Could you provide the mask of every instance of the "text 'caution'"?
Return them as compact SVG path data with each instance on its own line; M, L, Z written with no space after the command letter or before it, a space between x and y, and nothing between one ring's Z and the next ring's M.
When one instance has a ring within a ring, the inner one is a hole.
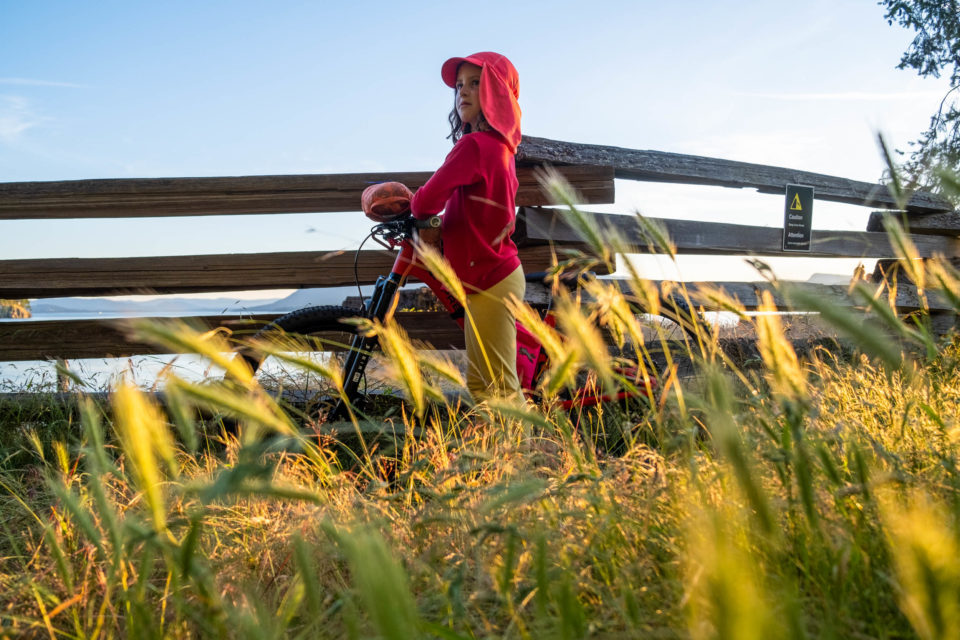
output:
M784 227L782 247L784 251L811 251L812 224L812 213L814 194L813 187L801 185L787 185L786 190Z

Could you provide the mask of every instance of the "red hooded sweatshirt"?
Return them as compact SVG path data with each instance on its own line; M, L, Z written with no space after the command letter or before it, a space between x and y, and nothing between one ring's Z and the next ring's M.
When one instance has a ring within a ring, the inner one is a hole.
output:
M442 77L447 85L455 86L457 68L464 61L481 66L480 95L481 111L493 130L466 134L460 138L439 169L414 196L410 206L414 216L423 219L444 210L442 229L445 256L470 293L489 289L520 266L517 249L511 238L515 223L515 197L518 185L514 155L520 140L520 110L518 104L518 75L512 64L501 54L482 52L463 58L454 58L443 64Z

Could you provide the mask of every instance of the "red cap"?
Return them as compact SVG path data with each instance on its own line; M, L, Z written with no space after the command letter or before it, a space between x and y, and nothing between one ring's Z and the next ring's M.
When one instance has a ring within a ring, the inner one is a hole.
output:
M442 65L441 74L444 83L455 88L458 67L465 61L481 67L480 96L480 107L485 119L505 140L514 154L521 139L521 132L520 128L521 112L518 102L519 92L519 81L518 74L512 63L503 55L492 52L479 52L466 57L455 57L448 60Z

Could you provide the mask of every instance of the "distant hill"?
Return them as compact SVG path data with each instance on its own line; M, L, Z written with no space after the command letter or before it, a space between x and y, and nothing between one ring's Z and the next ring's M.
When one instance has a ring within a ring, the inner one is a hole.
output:
M286 297L270 303L250 308L249 311L267 313L275 312L284 313L309 306L339 305L358 310L360 306L360 300L356 286L341 287L305 289L298 290ZM439 306L439 302L429 289L421 283L417 282L408 285L401 290L400 299L400 308L414 307L421 308L432 308L432 306ZM367 285L362 288L363 296L367 299L373 292L373 286Z
M38 299L31 302L31 309L35 318L53 314L60 315L144 316L155 315L169 316L216 315L238 315L246 313L285 313L305 306L316 305L339 305L350 294L356 294L356 287L334 287L298 290L286 297L274 301L248 300L227 297L217 298L188 298L168 297L145 301L133 299L82 298L78 297Z
M342 305L347 297L358 293L356 287L332 287L328 288L316 288L296 290L287 297L268 303L247 308L248 311L260 313L284 313L309 306ZM372 290L372 286L365 286L364 291L365 295L369 295Z
M229 298L203 299L173 298L147 301L129 300L117 300L98 298L50 298L34 300L32 306L35 315L76 313L83 314L124 315L145 315L157 313L168 315L175 315L180 313L193 314L200 312L209 313L219 313L236 308L238 312L244 310L243 303L248 302Z

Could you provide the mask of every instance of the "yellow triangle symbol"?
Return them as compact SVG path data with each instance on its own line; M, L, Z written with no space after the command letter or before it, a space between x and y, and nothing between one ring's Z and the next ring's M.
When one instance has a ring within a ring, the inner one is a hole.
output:
M799 194L795 194L795 196L791 205L790 209L797 211L802 211L802 207L799 198Z

